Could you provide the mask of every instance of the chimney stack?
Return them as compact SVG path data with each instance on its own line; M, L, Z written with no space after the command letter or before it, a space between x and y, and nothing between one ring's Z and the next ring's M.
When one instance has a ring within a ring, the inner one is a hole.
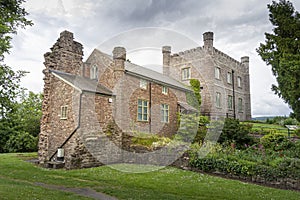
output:
M213 48L214 33L212 32L206 32L203 34L204 48L204 49L208 50L212 50Z
M170 64L171 50L171 46L164 46L162 47L163 59L163 74L169 76L170 70L169 72Z
M123 47L114 47L112 54L113 52L114 68L114 75L117 80L120 76L123 76L125 69L126 53L126 49Z

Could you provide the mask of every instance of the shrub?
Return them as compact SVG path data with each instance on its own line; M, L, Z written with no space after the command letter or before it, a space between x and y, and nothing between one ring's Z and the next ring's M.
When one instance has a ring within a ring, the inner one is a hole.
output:
M251 131L252 125L250 124L240 124L239 120L235 119L231 119L227 118L225 121L223 129L220 137L219 140L220 143L227 143L231 141L234 141L236 145L236 147L240 149L244 149L245 147L245 145L251 145L254 143L254 139L249 134Z
M37 141L38 141L37 137L33 137L33 136L26 132L16 132L16 134L11 135L8 140L5 146L5 149L9 152L32 152L37 151Z
M283 123L284 127L286 125L297 125L298 121L296 119L292 118L288 118L284 120Z
M271 133L264 136L260 139L260 143L266 148L267 148L278 151L279 150L289 149L289 148L293 147L294 144L290 141L287 138L284 134L278 133Z

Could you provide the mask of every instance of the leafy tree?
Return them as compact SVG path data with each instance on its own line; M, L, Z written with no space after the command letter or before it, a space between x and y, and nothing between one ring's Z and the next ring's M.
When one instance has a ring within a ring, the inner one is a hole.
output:
M269 16L270 21L274 27L273 29L273 33L265 33L266 40L264 44L260 44L260 47L256 50L266 64L272 66L272 71L277 80L278 86L273 85L272 90L280 97L286 101L293 110L294 114L298 121L300 121L300 54L300 14L294 8L291 2L284 0L280 0L279 2L273 1L272 4L268 4Z
M4 1L0 1L0 117L1 119L5 117L6 113L9 113L12 109L12 105L19 91L19 86L20 78L25 75L25 71L19 71L15 72L8 66L3 63L5 53L9 53L9 49L11 48L11 39L12 39L11 35L17 33L17 28L25 28L25 26L32 25L31 21L25 18L28 14L25 9L20 6L25 0L6 0Z
M4 53L9 53L9 50L11 47L10 43L12 38L10 34L15 34L17 33L17 29L18 27L25 28L25 26L30 25L30 27L33 23L25 18L28 14L25 10L25 9L21 7L21 4L26 1L24 0L4 0L0 1L0 60L1 62L4 58Z

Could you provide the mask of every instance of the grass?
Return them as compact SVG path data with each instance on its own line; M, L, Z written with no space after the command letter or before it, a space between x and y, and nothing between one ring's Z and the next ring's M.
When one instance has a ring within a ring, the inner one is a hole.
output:
M141 173L137 174L121 172L113 169L107 166L86 169L72 170L68 171L64 170L52 170L40 168L23 160L37 155L32 153L30 154L0 154L0 199L88 199L69 192L64 192L52 189L46 189L40 186L36 185L37 182L41 183L74 188L91 188L99 192L102 192L121 199L228 199L232 200L237 199L287 199L291 200L295 199L299 199L299 192L276 189L245 183L233 180L229 180L189 171L186 171L171 167L167 167L160 170L147 173ZM130 168L130 165L125 166Z
M258 123L243 122L241 123L250 124L252 125L252 131L257 133L265 135L265 134L274 133L282 133L288 135L288 129L282 126L275 124Z

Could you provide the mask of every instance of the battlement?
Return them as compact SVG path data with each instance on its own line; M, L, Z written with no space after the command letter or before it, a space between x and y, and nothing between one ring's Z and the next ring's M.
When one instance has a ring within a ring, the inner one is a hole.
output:
M242 63L233 58L225 53L215 48L214 49L214 54L216 54L226 58L227 59L233 62L237 65L241 65Z

